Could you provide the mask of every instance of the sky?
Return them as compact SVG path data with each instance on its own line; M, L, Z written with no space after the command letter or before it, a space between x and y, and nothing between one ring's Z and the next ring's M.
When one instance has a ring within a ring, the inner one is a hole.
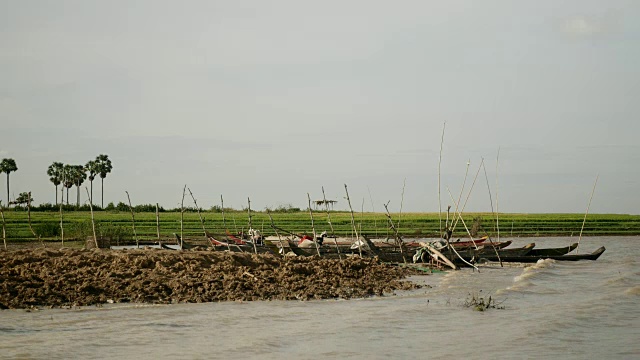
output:
M339 201L334 209L348 209L344 187L347 183L353 211L388 211L434 212L465 203L464 211L528 213L640 213L640 121L640 3L633 1L349 1L159 1L0 1L0 158L15 158L19 171L10 174L10 198L31 190L35 203L55 203L55 188L45 173L50 163L81 164L107 153L114 168L104 181L104 202L127 202L126 190L134 204L158 203L167 208L179 207L186 184L203 209L219 204L222 194L225 207L244 208L249 197L254 210L284 206L307 208L307 192L312 200L321 200L323 186L328 199ZM6 204L6 179L0 176L0 198ZM100 181L94 184L94 198L99 199ZM88 202L83 188L80 201Z

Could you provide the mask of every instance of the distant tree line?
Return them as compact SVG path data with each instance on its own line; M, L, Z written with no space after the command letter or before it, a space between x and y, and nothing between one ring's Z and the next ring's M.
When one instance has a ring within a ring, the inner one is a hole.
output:
M88 177L90 184L90 196L89 201L93 206L93 182L98 174L101 179L101 203L100 208L104 207L104 180L108 174L112 171L113 167L108 155L100 154L93 160L88 161L85 165L78 165L64 164L60 162L53 162L48 168L47 173L50 177L50 181L55 185L56 205L58 205L58 186L62 185L60 202L64 202L64 189L67 188L66 197L66 204L69 205L69 192L72 187L76 185L77 195L76 207L80 208L80 187Z
M61 162L54 162L47 168L47 175L55 187L56 207L59 203L58 198L58 186L62 185L60 203L64 203L64 191L66 188L66 205L69 206L69 192L73 186L76 186L76 209L80 208L80 187L88 177L90 184L90 197L89 201L93 204L93 181L98 175L101 179L101 203L100 208L102 208L104 203L104 180L113 168L111 160L104 154L100 154L93 160L88 161L85 165L79 165L65 164ZM27 191L20 194L12 202L10 196L10 173L17 172L18 168L15 160L10 158L4 158L0 163L0 173L6 173L7 198L6 205L11 206L22 207L29 202L34 202ZM51 206L50 204L42 204L40 207L46 207ZM33 207L35 212L39 207Z

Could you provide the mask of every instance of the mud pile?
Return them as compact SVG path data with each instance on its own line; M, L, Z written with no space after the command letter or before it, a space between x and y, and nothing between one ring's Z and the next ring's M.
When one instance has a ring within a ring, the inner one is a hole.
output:
M124 302L149 303L189 303L198 302L311 299L350 298L380 295L401 289L405 290L420 287L415 284L401 280L408 274L406 270L381 263L375 259L350 258L344 261L315 258L293 258L283 259L270 255L203 251L129 250L124 251L60 249L34 249L0 252L0 308L27 308L37 306L62 307Z

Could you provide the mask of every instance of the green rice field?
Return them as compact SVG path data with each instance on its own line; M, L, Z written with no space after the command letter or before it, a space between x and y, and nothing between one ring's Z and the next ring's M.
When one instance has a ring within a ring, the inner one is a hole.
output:
M585 214L499 214L500 237L545 236L579 236ZM185 212L181 223L181 212L161 212L158 220L154 212L135 213L135 229L138 240L157 240L159 231L161 240L170 241L176 238L173 234L182 233L185 239L204 240L203 226L197 212ZM31 212L31 232L27 211L4 210L7 243L19 243L37 241L38 235L43 241L52 242L61 241L60 216L58 212ZM608 214L588 214L582 236L615 235L640 235L640 215ZM392 215L394 223L403 237L415 237L436 238L440 232L439 213L404 213ZM94 214L97 235L108 237L124 243L134 241L131 212L99 211ZM201 212L205 229L213 235L223 235L227 230L234 233L248 230L248 214L244 212L225 212L225 220L220 212ZM84 240L93 235L90 212L64 212L62 222L65 240ZM363 233L372 238L392 237L387 216L381 213L356 213L354 219L358 233ZM295 233L312 233L311 218L307 211L283 213L271 213L277 228ZM469 213L463 215L464 222L474 235L497 235L495 216L489 213ZM335 234L339 236L353 236L353 229L350 212L331 212L330 215ZM252 226L266 235L275 235L267 213L255 211L252 215ZM326 231L331 234L327 212L314 212L313 216L316 233ZM465 227L460 221L454 233L455 237L468 237ZM445 223L445 213L441 222Z

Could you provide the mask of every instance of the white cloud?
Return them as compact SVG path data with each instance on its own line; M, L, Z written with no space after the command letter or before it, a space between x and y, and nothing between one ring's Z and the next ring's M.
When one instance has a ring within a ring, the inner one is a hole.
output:
M613 32L620 26L621 19L617 11L611 10L601 14L589 16L585 15L577 15L564 20L562 27L563 32L572 36L583 37L589 37Z
M576 16L565 21L564 26L564 31L569 34L580 36L587 36L603 32L603 26L599 21L582 16Z

